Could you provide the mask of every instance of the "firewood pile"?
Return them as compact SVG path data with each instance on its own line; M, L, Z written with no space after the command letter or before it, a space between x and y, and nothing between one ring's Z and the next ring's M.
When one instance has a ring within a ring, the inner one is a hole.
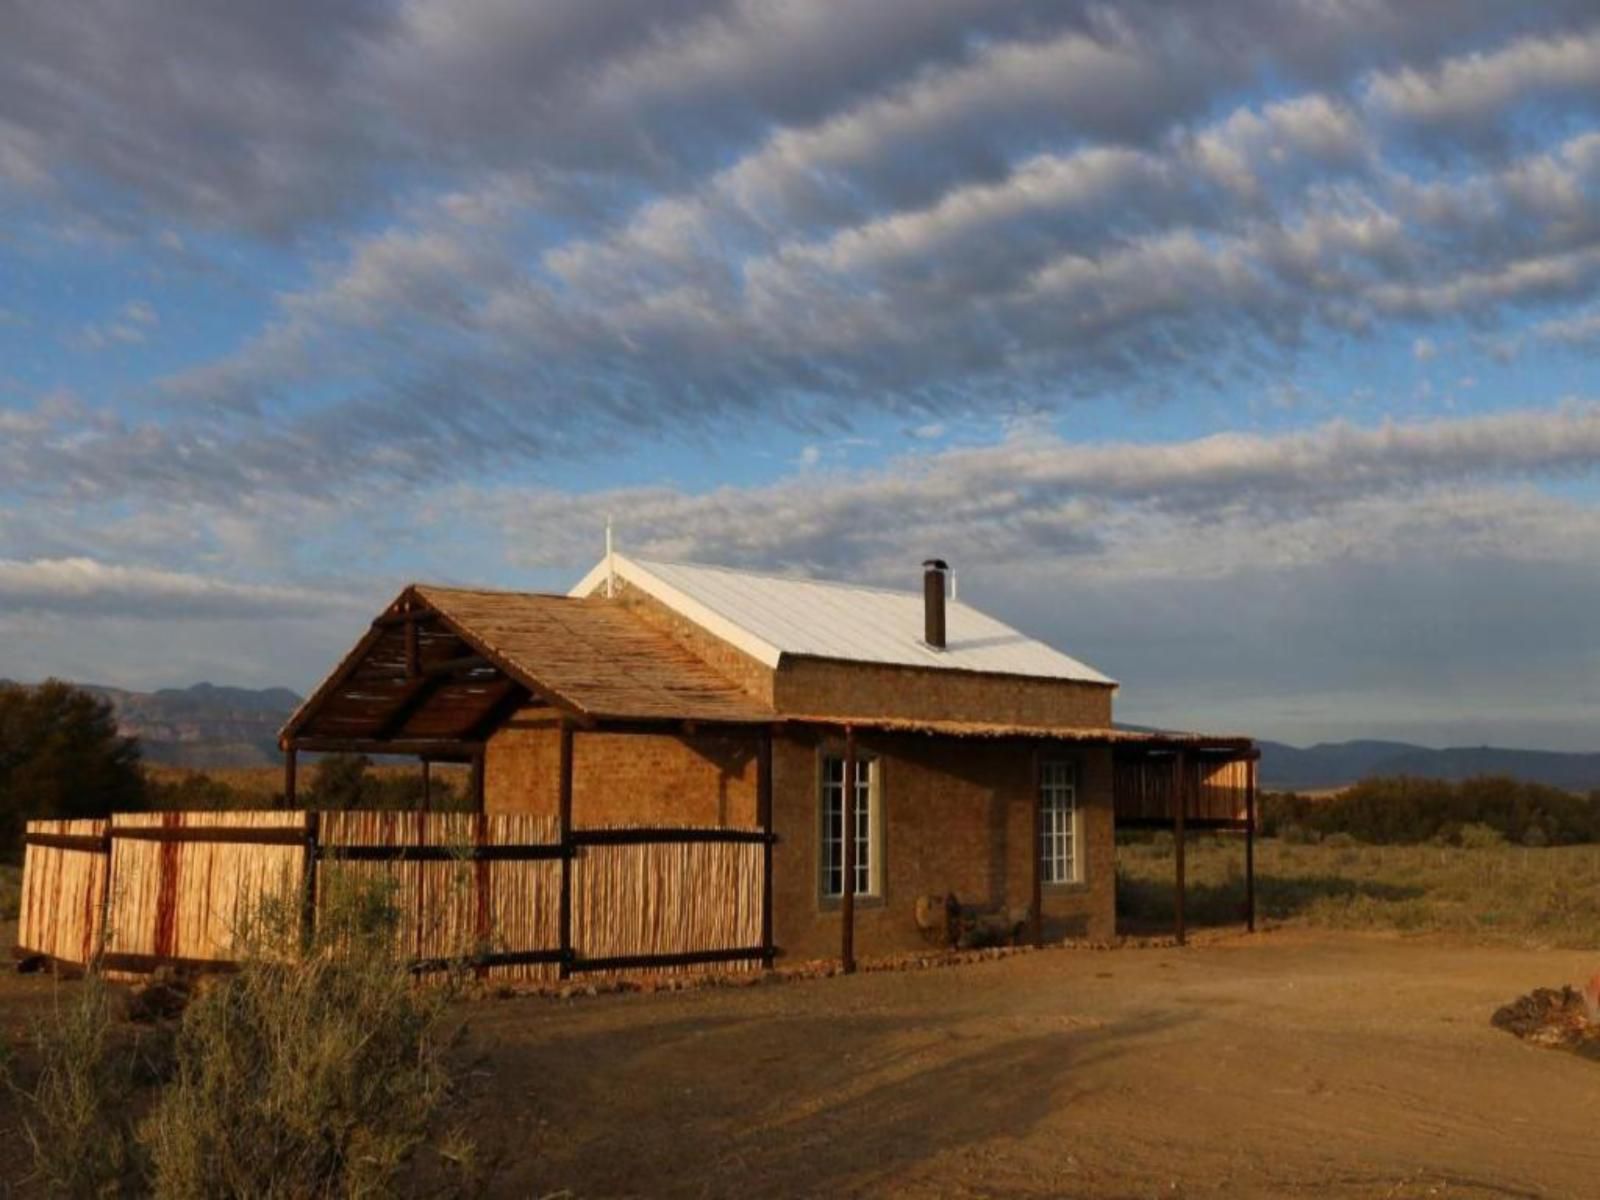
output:
M1584 988L1540 988L1498 1009L1491 1018L1493 1025L1533 1044L1569 1050L1600 1061L1600 974L1596 974Z

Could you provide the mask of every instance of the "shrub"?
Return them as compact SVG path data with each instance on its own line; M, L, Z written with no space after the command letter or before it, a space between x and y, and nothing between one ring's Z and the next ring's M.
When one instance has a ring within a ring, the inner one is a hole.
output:
M7 1081L23 1102L23 1128L32 1152L35 1177L50 1194L74 1197L136 1195L144 1163L135 1135L131 1110L139 1078L140 1042L117 1031L107 986L98 976L91 976L73 996L59 995L56 1009L32 1028L30 1042L38 1057L38 1072L31 1088L21 1086L8 1063Z
M1460 827L1457 840L1461 847L1469 849L1492 849L1506 845L1506 839L1499 831L1488 825L1477 821Z
M380 1196L394 1194L399 1176L423 1145L449 1080L438 1030L447 993L442 988L419 988L395 952L395 915L385 896L369 891L337 898L324 910L313 945L300 954L297 916L292 905L265 908L240 970L201 992L186 1011L177 1037L175 1073L141 1130L156 1194L173 1197Z
M1351 849L1358 845L1357 839L1349 833L1342 831L1327 834L1322 840L1322 844L1330 848L1341 849Z
M35 1086L22 1092L37 1175L50 1192L70 1196L157 1196L177 1198L378 1197L405 1193L402 1183L419 1164L450 1081L441 1024L451 989L417 986L396 948L396 915L386 890L340 887L335 876L310 944L302 944L297 903L268 901L240 935L238 973L211 977L197 985L179 1024L164 1038L117 1027L103 982L91 975L72 1004L40 1028L37 1040L42 1066ZM440 1144L429 1183L435 1195L471 1186L471 1144L455 1134Z
M1277 829L1277 836L1286 843L1296 845L1304 845L1313 844L1321 840L1321 835L1315 830L1297 823L1289 823L1281 826Z

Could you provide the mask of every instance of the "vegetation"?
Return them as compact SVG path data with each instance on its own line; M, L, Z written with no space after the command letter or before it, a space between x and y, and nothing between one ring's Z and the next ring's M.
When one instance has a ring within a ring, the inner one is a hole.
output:
M36 686L0 683L0 855L16 858L27 819L101 817L112 810L126 811L143 809L146 799L137 741L118 734L110 703L69 684L52 680Z
M309 807L325 810L414 810L422 807L423 790L421 774L412 772L378 774L373 771L371 761L365 755L331 754L318 760L304 800ZM460 798L450 780L435 772L430 782L430 808L443 811L457 808L464 799L464 790Z
M1289 841L1309 842L1338 832L1371 844L1462 843L1463 831L1472 826L1486 827L1507 841L1526 846L1567 845L1600 841L1600 793L1584 796L1543 785L1487 776L1458 783L1401 777L1365 780L1331 797L1311 798L1289 793L1263 796L1260 828L1266 836L1278 835Z
M1265 920L1292 921L1333 928L1445 932L1579 948L1600 947L1600 846L1533 848L1510 845L1493 830L1480 825L1463 827L1462 844L1368 845L1337 835L1318 844L1296 844L1281 838L1258 840L1256 865L1258 915ZM1232 924L1243 919L1245 850L1238 837L1193 837L1186 844L1186 919L1195 926ZM1118 913L1132 927L1167 928L1172 918L1173 860L1171 839L1118 846Z
M366 889L332 897L311 945L301 946L297 906L267 904L242 943L242 969L198 988L169 1037L136 1036L116 1020L103 986L93 981L37 1032L38 1079L23 1091L38 1180L58 1195L202 1197L371 1197L413 1193L424 1186L434 1194L465 1191L473 1183L471 1145L458 1135L434 1136L451 1080L442 1029L448 989L417 986L394 949L396 914L382 890Z

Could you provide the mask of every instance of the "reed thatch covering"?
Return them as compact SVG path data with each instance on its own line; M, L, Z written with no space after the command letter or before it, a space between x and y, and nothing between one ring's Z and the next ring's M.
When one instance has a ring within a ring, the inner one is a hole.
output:
M108 858L103 851L40 845L26 846L19 914L18 946L24 950L72 963L88 963L100 947ZM38 820L27 822L26 833L57 837L103 839L109 824L105 819L79 820Z
M382 880L399 915L399 954L415 960L467 959L479 955L555 950L559 945L560 861L494 861L472 858L475 847L549 846L560 842L556 819L532 814L342 812L322 814L318 841L327 856L318 865L317 893L319 904L328 902L343 888L362 887ZM347 861L336 858L338 847L439 847L453 855L444 861ZM555 964L510 964L487 966L481 973L492 979L540 980L555 976Z
M29 845L24 874L21 947L70 963L88 964L98 954L104 912L106 965L116 973L145 972L165 963L197 967L235 962L243 936L268 896L284 901L296 915L308 897L316 916L362 885L381 881L399 915L397 952L427 967L467 961L489 979L546 980L560 972L556 961L500 961L496 958L560 957L563 854L570 854L570 964L575 971L596 959L750 951L756 958L739 963L635 964L629 970L756 968L761 950L764 857L757 830L710 830L745 841L676 841L679 829L647 835L666 840L564 847L556 819L534 814L267 811L118 814L108 822L32 822L29 834L110 839L110 851ZM315 852L314 876L306 874L307 856Z
M106 953L217 962L232 961L237 939L245 934L267 896L289 901L298 895L305 869L307 813L295 811L120 813L112 817L111 878ZM301 835L298 843L272 844L244 840L158 841L120 835L133 830L281 831L285 836Z
M763 848L757 843L709 843L584 846L573 864L572 935L579 960L743 949L761 946L762 932ZM759 969L759 962L723 964L719 970Z

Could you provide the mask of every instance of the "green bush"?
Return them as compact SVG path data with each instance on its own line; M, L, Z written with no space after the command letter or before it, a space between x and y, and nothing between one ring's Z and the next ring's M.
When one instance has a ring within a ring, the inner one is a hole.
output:
M1290 793L1270 793L1262 798L1260 828L1263 835L1287 838L1298 827L1323 835L1345 833L1368 844L1409 844L1455 841L1464 825L1485 825L1508 841L1532 845L1567 845L1600 841L1600 793L1583 796L1551 787L1505 778L1486 777L1454 782L1400 777L1363 780L1335 796L1312 798Z
M1506 838L1496 829L1480 822L1474 822L1460 827L1456 837L1456 844L1467 849L1492 849L1506 845Z
M297 903L267 903L239 936L240 970L198 983L179 1023L157 1053L136 1054L131 1048L153 1044L116 1025L102 983L91 977L75 1003L39 1032L39 1082L24 1092L37 1175L51 1193L72 1196L158 1196L189 1200L212 1198L380 1197L414 1192L419 1166L433 1195L465 1190L471 1183L471 1145L458 1136L433 1137L450 1079L442 1022L451 989L418 986L396 948L396 918L388 891L340 887L334 876L313 938L303 944Z
M118 1031L108 988L98 976L91 976L73 995L58 994L59 1003L50 1016L34 1024L29 1041L37 1059L37 1073L30 1086L23 1086L8 1063L7 1081L23 1102L22 1127L32 1152L35 1179L49 1194L70 1197L137 1195L146 1162L136 1138L131 1112L141 1076L141 1041Z

